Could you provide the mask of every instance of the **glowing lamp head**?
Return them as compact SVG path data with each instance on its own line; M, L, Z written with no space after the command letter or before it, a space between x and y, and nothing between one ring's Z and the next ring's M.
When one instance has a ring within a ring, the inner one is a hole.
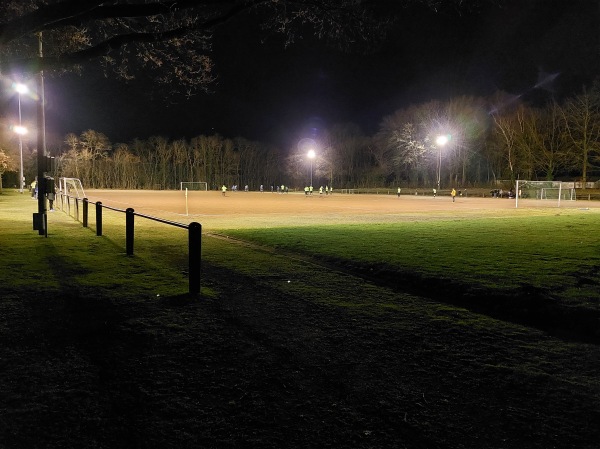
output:
M442 146L443 146L447 143L449 139L448 136L444 135L441 135L437 137L436 141L437 145Z
M27 128L23 127L25 126L15 126L14 127L13 129L15 133L19 135L24 135L28 133Z
M316 157L316 154L314 150L312 149L310 149L307 154L308 158L313 159Z
M14 83L13 86L14 90L18 93L21 94L25 94L29 92L29 91L28 87L24 84L20 83Z

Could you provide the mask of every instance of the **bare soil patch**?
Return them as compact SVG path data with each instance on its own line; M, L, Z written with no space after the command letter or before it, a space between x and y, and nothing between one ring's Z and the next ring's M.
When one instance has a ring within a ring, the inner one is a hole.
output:
M366 222L375 220L379 222L391 222L420 219L424 220L447 218L509 216L516 213L531 213L531 207L539 208L542 213L556 213L559 209L534 201L515 211L515 200L475 196L457 197L454 203L449 196L401 195L388 194L372 195L345 194L321 195L317 193L310 196L299 193L280 194L268 192L229 192L224 196L219 192L188 192L186 208L185 191L97 191L91 190L86 192L90 201L99 201L108 206L123 209L131 207L137 212L183 222L199 221L207 229L235 227L313 225ZM564 202L560 206L564 208L599 208L600 203L592 201L576 202Z

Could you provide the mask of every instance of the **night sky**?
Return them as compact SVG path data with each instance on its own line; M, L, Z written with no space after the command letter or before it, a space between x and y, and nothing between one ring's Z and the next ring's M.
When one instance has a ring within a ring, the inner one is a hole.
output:
M599 75L600 6L597 0L518 0L502 8L490 5L477 12L442 11L437 14L422 7L410 9L391 32L385 44L368 54L346 54L308 37L285 49L281 40L273 36L262 43L255 23L236 22L215 34L214 53L218 78L212 94L200 93L191 99L165 95L144 80L129 84L103 78L101 74L88 69L81 77L46 78L48 140L60 139L68 132L80 133L88 128L103 132L113 142L127 142L136 137L144 139L154 135L175 139L218 133L226 137L240 136L288 148L303 137L317 137L322 130L335 123L352 122L359 124L367 135L373 134L384 116L411 104L461 95L488 95L499 89L535 101L578 93Z

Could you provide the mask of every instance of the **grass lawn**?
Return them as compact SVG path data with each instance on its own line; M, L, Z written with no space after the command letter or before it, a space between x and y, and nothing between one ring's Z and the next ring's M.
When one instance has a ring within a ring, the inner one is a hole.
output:
M468 287L502 290L516 290L525 284L541 289L558 301L580 306L597 308L599 304L600 221L597 213L583 213L577 210L563 212L549 216L517 216L501 219L445 220L374 224L325 226L317 227L226 230L226 234L276 248L349 264L387 265L390 270L400 273L411 273L424 278L435 278L464 284ZM584 278L589 282L581 283Z
M508 214L501 218L427 219L397 223L336 224L317 226L236 229L235 222L204 235L201 298L188 297L186 231L148 221L136 220L135 256L125 256L123 216L106 212L103 238L60 211L50 214L48 239L30 228L37 202L7 190L0 197L0 359L3 371L0 382L0 447L280 448L284 447L389 448L596 448L600 437L600 353L594 330L574 331L598 314L598 212L579 209ZM532 311L551 323L547 327L528 316ZM572 326L553 323L556 313Z

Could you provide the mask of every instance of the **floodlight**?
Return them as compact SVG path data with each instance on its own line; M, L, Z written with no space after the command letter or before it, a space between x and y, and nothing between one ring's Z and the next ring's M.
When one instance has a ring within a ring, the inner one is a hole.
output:
M20 83L14 83L13 86L14 90L19 94L25 94L29 92L29 87L28 89L27 85Z
M28 131L26 127L19 125L13 127L13 131L17 134L22 136L23 135L27 134Z

